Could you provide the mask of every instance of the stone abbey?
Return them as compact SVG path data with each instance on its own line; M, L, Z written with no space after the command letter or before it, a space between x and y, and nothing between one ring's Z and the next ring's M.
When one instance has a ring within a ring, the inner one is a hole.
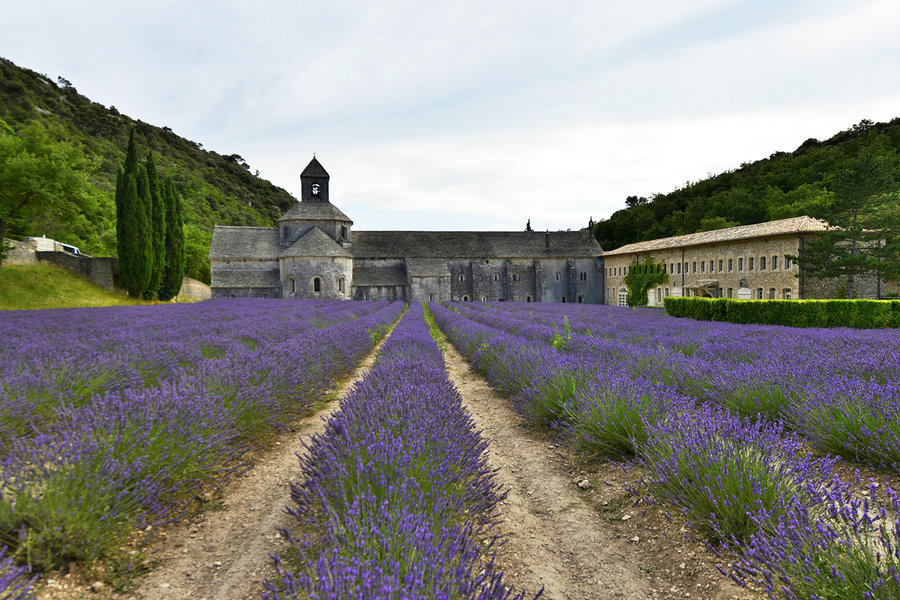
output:
M210 253L212 297L242 297L350 299L398 299L408 301L511 301L603 303L602 249L589 231L535 232L353 231L353 221L329 200L329 175L314 157L301 174L301 201L289 209L274 228L215 226Z

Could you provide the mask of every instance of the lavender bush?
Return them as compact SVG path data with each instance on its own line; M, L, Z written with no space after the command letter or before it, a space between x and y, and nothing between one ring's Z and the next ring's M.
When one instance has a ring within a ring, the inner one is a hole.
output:
M31 585L35 582L33 578L29 579L27 575L27 571L26 567L16 566L12 559L5 555L5 548L0 548L0 597L4 600L31 600L35 597Z
M288 509L306 535L293 540L299 557L290 563L276 557L280 580L267 582L265 598L450 598L505 599L513 596L490 561L483 558L487 549L479 540L492 537L497 502L503 497L486 462L487 442L481 438L444 370L442 356L425 323L421 307L414 306L393 331L369 374L341 401L340 410L330 418L323 433L312 437L307 455L301 459L301 483L292 486L291 495L296 505Z

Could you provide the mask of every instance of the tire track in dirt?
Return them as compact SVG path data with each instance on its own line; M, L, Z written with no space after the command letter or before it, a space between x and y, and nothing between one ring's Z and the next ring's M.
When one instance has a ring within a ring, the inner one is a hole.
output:
M253 468L225 488L222 510L208 510L194 519L191 524L179 525L168 531L165 540L152 547L146 558L160 562L140 583L140 588L126 597L132 600L217 600L258 599L263 589L261 582L276 575L269 553L286 548L287 544L276 531L281 527L290 527L295 520L283 511L290 501L289 483L299 475L298 455L307 452L301 441L323 430L327 418L339 408L339 402L333 400L324 410L298 421L291 432L281 434L272 449L259 456ZM337 397L341 397L369 371L386 336L348 379L339 385Z

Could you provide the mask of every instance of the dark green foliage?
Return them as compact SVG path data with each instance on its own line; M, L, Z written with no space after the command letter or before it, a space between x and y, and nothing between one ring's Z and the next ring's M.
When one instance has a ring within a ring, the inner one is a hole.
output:
M825 141L807 140L794 153L776 152L766 159L743 164L738 168L684 186L669 193L656 195L646 202L634 197L626 198L626 207L616 212L608 219L597 223L594 230L596 238L606 251L631 243L733 225L742 225L804 215L826 219L836 199L835 178L841 171L850 167L853 160L864 149L890 165L895 180L900 172L900 118L887 123L864 122ZM895 200L894 209L895 220L900 218ZM894 229L900 237L900 226ZM900 260L894 263L900 270Z
M171 180L167 179L163 187L163 196L165 203L166 226L165 231L165 268L158 293L158 299L167 301L176 296L180 290L184 273L184 237L181 198Z
M184 202L183 213L186 235L186 275L208 283L210 279L208 253L214 224L257 226L274 226L277 220L296 200L287 192L252 174L242 160L203 149L201 145L180 137L167 127L156 127L121 114L113 107L108 108L79 94L74 87L0 59L0 116L18 132L31 122L42 123L55 132L53 137L83 149L83 154L98 165L90 180L89 207L72 202L63 218L56 210L45 210L38 218L22 219L8 223L7 237L45 234L80 247L83 252L99 256L115 255L117 248L114 194L118 169L122 162L130 128L134 128L143 151L151 150L160 175L171 177Z
M134 298L140 298L148 288L152 263L150 231L151 231L150 216L147 204L149 197L149 186L145 169L138 163L135 139L133 130L129 136L125 161L117 177L116 200L117 247L119 258L119 284Z
M668 276L664 262L656 261L650 256L643 260L637 260L631 264L625 277L624 282L628 290L626 301L628 306L644 306L648 304L648 290L652 287L668 282Z
M900 328L900 301L866 300L749 300L667 297L664 302L667 315L692 318L699 320L717 320L745 324L761 324L809 327Z
M144 167L148 181L148 188L149 212L151 227L150 231L152 264L150 278L147 289L144 294L144 299L155 299L162 280L166 265L166 223L165 204L162 194L161 186L152 152L148 152Z

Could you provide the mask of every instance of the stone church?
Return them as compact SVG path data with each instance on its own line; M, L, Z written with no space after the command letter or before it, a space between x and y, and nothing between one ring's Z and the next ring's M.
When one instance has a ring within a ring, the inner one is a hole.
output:
M603 303L604 277L601 248L589 231L541 232L353 231L353 221L329 200L329 174L314 156L301 174L301 199L279 219L277 228L215 226L210 254L212 297L265 297L274 298L436 301L497 301Z

